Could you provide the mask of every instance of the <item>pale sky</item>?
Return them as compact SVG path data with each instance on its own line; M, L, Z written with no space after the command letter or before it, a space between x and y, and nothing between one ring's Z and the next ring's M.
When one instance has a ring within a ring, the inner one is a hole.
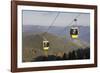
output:
M54 12L48 11L39 11L27 10L23 10L22 14L23 18L23 25L37 25L46 26L50 26L53 21L57 15L58 13L58 16L53 25L54 26L68 26L74 18L80 14L80 15L77 19L77 25L85 26L89 26L90 24L90 14L88 13L79 13L75 12L77 13L73 12L58 12L54 11L56 12L52 11ZM75 23L70 24L72 25Z

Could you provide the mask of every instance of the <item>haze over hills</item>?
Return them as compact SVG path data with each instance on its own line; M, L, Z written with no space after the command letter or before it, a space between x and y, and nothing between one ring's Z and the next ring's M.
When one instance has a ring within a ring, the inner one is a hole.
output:
M39 25L25 25L23 26L23 34L24 36L27 36L27 35L37 34L37 33L43 33L43 32L46 32L48 28L48 26L39 26ZM70 26L69 26L65 28L66 27L52 26L48 32L58 36L66 36L67 38L70 38L70 32L69 31L70 31ZM90 43L90 27L89 26L78 26L79 29L79 38L87 42ZM24 34L25 34L25 35Z
M22 40L23 38L22 42L23 46L23 61L30 61L34 58L38 56L44 55L43 46L43 35L45 31L46 31L48 27L46 26L35 26L31 25L33 26L29 25L31 26L27 25L24 25L23 28L23 35ZM71 51L75 50L79 48L80 48L81 44L82 43L79 43L76 41L71 40L70 37L69 33L68 30L69 32L69 28L68 26L65 31L64 28L66 27L58 27L54 26L50 28L52 29L50 30L45 34L45 38L50 42L50 47L48 53L48 54L52 55L57 54L60 52L64 53L62 52L69 53ZM87 45L85 47L89 46L89 41L90 39L89 40L90 33L89 35L90 31L89 33L90 28L87 26L81 27L83 26L79 26L80 30L80 34L79 36L81 40L81 42L85 42Z

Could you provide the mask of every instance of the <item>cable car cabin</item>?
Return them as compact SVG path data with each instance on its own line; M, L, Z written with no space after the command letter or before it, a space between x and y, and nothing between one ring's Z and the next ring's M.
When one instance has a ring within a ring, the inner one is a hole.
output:
M43 41L43 48L46 52L49 48L49 41Z
M70 31L70 35L72 39L77 39L78 37L79 31L78 27L71 27Z

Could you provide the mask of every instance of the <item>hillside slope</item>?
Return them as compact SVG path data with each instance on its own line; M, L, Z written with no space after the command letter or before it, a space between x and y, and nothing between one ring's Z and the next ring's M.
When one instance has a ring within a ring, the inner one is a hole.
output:
M43 44L44 43L42 43L44 39L43 38L43 33L39 33L34 35L33 33L33 35L23 36L23 61L25 62L30 61L37 57L37 56L41 56L44 55ZM77 50L79 47L80 49L79 43L73 42L73 40L67 39L54 35L50 33L46 33L45 36L45 37L50 43L50 47L48 51L48 55L61 55L65 53L69 53L70 51Z

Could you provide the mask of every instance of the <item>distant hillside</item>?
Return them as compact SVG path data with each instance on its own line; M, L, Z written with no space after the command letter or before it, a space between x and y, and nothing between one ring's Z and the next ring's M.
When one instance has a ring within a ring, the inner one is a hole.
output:
M40 33L35 34L37 33L33 34L35 33L25 36L24 35L25 35L27 34L23 34L23 39L22 43L23 41L23 61L31 61L32 59L37 57L38 56L44 55L43 46L43 42L42 44L43 40L43 33L39 32ZM50 43L50 47L48 53L50 55L57 55L58 53L62 54L63 53L68 53L74 50L78 50L76 49L80 48L80 44L82 43L76 43L76 40L75 42L71 40L68 38L68 39L60 37L61 36L57 36L51 33L47 33L46 32L45 37Z
M42 33L46 31L47 31L48 27L49 26L45 26L33 25L23 25L23 36L34 35L32 34ZM68 26L65 30L65 27L56 26L52 26L48 32L54 35L61 36L66 36L68 40L69 38L70 40L70 33L69 30L70 32L70 27ZM90 43L90 27L88 26L78 26L79 28L79 37L80 39L85 41L86 42Z

